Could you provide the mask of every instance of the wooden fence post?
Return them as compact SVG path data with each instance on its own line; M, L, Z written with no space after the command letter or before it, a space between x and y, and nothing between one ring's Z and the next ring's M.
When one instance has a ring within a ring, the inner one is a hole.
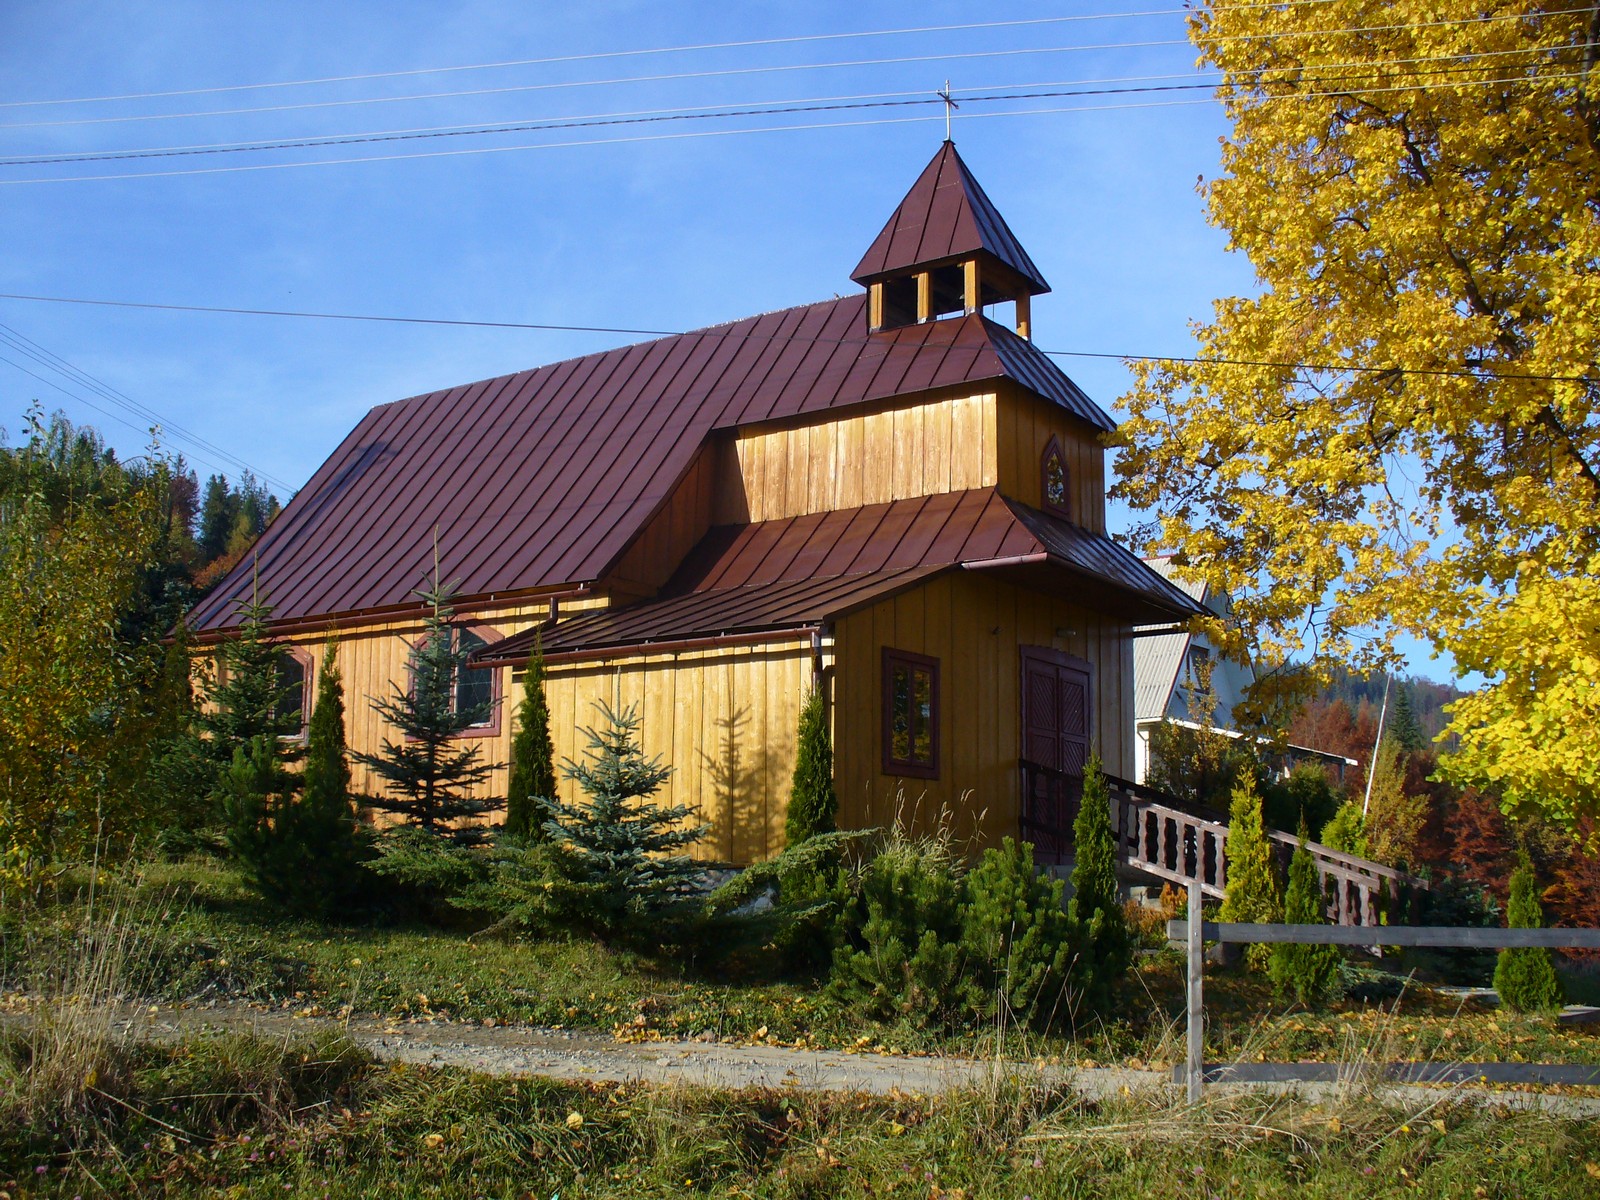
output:
M1201 880L1197 878L1190 880L1188 891L1187 970L1187 1098L1190 1105L1197 1105L1201 1102L1203 1066L1203 1004L1202 989L1203 955L1202 927L1203 923Z

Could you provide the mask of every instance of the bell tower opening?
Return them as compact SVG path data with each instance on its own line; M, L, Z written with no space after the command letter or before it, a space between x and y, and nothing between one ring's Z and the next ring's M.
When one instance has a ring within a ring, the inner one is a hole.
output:
M868 288L868 331L877 333L954 316L971 317L994 305L1014 303L1015 328L1022 337L1031 337L1031 297L1051 289L948 140L927 166L853 272L852 279Z

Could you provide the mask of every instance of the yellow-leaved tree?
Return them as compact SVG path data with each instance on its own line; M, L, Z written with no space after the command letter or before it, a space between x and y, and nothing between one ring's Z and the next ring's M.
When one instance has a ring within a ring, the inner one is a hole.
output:
M1272 6L1211 0L1191 20L1202 62L1222 71L1220 94L1233 129L1223 143L1223 176L1203 187L1210 218L1256 269L1258 294L1217 300L1211 321L1196 327L1199 360L1139 366L1121 433L1116 493L1148 513L1144 536L1179 555L1236 600L1230 646L1280 661L1344 660L1359 666L1391 661L1394 632L1412 632L1489 682L1452 712L1460 748L1443 761L1452 776L1497 787L1508 809L1540 810L1568 824L1600 813L1600 472L1600 7L1491 0L1340 0Z
M121 829L129 807L137 805L135 763L148 754L152 727L143 708L163 664L159 644L129 640L121 628L155 555L161 527L156 487L113 465L98 464L94 489L67 485L52 464L39 462L48 449L38 411L29 414L34 436L17 452L0 445L6 468L0 493L0 897L37 892L53 863L78 857L106 827Z

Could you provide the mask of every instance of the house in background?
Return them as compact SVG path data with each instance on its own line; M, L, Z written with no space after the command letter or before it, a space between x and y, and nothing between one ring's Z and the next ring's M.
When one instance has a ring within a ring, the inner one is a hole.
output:
M810 688L824 688L832 723L841 825L881 824L899 814L924 829L942 811L973 850L1020 832L1065 857L1077 783L1091 753L1123 779L1135 774L1135 627L1183 620L1199 611L1193 598L1106 536L1103 436L1113 421L1031 342L1030 300L1049 286L955 150L944 143L856 265L852 294L398 401L372 409L264 534L254 560L290 670L303 679L302 713L327 633L337 631L351 749L376 752L388 731L369 703L402 681L423 614L413 592L431 572L435 542L457 591L458 635L476 651L458 684L460 703L489 697L494 716L469 734L493 763L508 760L517 682L537 635L543 644L557 757L580 757L596 701L641 707L643 748L675 767L661 800L688 805L713 831L697 850L704 859L746 864L780 851L799 710ZM227 635L252 579L246 563L195 608L191 624L204 643ZM503 795L503 768L483 786ZM357 766L357 788L378 786Z
M1196 729L1209 729L1233 737L1241 737L1234 711L1255 679L1254 667L1224 657L1206 635L1185 630L1158 632L1142 630L1134 645L1135 705L1135 783L1145 784L1151 767L1151 733L1166 721ZM1183 574L1166 555L1145 559L1148 565L1214 615L1227 616L1232 610L1228 596L1215 594L1205 582ZM1283 774L1300 762L1316 762L1342 784L1346 768L1358 766L1357 760L1293 744L1283 747L1271 769Z

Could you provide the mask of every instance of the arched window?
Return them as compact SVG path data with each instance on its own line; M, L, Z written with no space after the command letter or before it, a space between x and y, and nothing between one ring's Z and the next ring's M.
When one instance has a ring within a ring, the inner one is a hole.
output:
M1073 519L1070 498L1070 477L1065 456L1058 440L1052 436L1044 451L1041 464L1042 496L1042 507L1055 514L1069 520Z

